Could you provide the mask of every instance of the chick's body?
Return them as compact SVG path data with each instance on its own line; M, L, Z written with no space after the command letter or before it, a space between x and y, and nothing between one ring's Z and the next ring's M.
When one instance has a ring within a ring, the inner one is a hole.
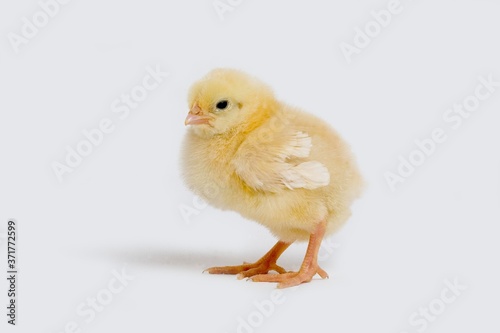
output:
M324 226L321 237L337 230L351 215L350 204L359 196L362 186L362 180L348 146L328 124L316 117L277 101L267 86L239 71L220 69L213 71L193 86L189 99L191 111L186 122L193 125L188 131L183 146L182 167L185 180L189 188L210 204L224 210L232 210L267 227L286 246L297 240L311 240L320 225ZM245 273L245 268L236 273Z

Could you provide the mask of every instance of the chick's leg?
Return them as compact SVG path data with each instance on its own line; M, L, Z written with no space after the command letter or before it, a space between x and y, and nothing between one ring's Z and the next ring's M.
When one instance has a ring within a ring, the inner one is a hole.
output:
M272 270L282 274L286 272L283 268L277 265L276 263L281 254L292 244L281 241L278 241L275 246L260 259L254 263L244 263L243 265L231 266L216 267L208 268L206 271L211 274L238 274L238 279L241 279L259 274L263 274L267 273Z
M324 270L320 268L317 262L317 257L326 228L326 221L324 221L319 224L311 235L305 257L300 269L298 272L293 272L276 275L265 274L261 274L251 277L251 280L257 282L278 282L278 288L284 288L296 286L302 283L311 281L313 277L317 274L323 279L328 278L328 274Z

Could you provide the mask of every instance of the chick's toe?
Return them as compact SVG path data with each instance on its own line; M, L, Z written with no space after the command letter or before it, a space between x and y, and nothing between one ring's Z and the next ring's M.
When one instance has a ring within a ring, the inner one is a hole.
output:
M253 276L259 274L264 274L274 270L280 274L286 273L285 269L278 265L276 263L281 254L292 244L280 241L275 246L260 259L254 263L245 263L241 265L231 266L225 266L209 268L205 271L211 274L238 274L238 279L241 279Z

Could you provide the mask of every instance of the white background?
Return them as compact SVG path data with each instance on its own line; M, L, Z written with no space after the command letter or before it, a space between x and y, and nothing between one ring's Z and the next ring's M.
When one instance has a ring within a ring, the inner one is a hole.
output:
M285 291L271 315L246 332L419 332L409 321L411 314L439 299L447 279L468 286L427 328L427 332L491 332L500 330L499 211L500 185L499 128L500 88L455 130L441 119L446 110L475 92L479 75L500 81L499 12L498 1L401 1L402 11L348 64L339 46L343 42L353 44L356 26L362 29L373 19L369 12L386 8L389 1L243 1L220 19L211 1L70 1L16 54L7 36L12 32L20 35L24 17L30 18L41 9L36 1L2 1L0 9L0 220L3 233L10 217L18 221L19 292L18 326L6 325L6 280L1 278L1 332L63 332L68 322L77 321L82 332L238 332L239 319L260 318L255 303L269 300L276 285L238 281L235 277L201 274L205 267L257 260L276 240L262 227L235 214L204 207L185 220L179 208L196 208L180 177L179 153L187 110L186 95L190 84L214 67L233 67L245 70L270 84L280 99L318 115L333 125L350 143L369 186L354 208L354 214L343 230L331 238L336 248L321 264L331 277ZM103 118L112 118L116 129L60 183L51 168L54 161L64 162L67 146L75 147L83 138L82 130L95 128ZM436 126L445 129L448 139L393 192L383 177L385 172L397 172L399 154L406 157L417 148L413 140L428 139ZM111 102L142 82L147 66L158 66L171 75L122 121L111 110ZM122 267L135 278L89 323L75 312L79 305L102 291ZM305 243L291 247L279 262L288 269L297 269L303 259ZM5 239L1 239L1 268L5 271Z

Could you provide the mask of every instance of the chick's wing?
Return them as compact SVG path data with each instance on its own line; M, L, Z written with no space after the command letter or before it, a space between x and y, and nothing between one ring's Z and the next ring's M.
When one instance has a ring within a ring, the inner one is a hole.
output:
M232 162L235 172L246 185L258 191L276 192L301 188L312 190L330 184L330 175L328 169L320 162L308 159L313 145L311 137L306 133L298 131L289 131L276 135L259 133L253 137L244 141L239 148Z

